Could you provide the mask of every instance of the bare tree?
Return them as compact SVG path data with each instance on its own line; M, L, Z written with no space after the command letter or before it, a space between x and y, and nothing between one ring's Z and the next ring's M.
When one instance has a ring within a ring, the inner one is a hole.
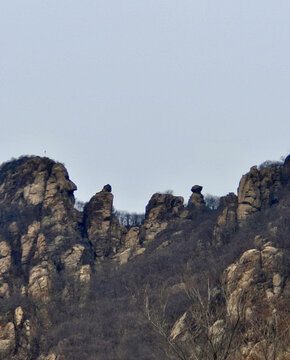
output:
M287 358L290 354L290 315L285 310L285 306L279 306L279 303L274 304L270 302L266 303L264 300L263 302L257 302L256 306L251 315L248 326L248 333L250 333L255 344L251 350L251 355L252 359L263 360L275 360L283 358L283 353Z
M168 298L168 294L162 289L158 308L151 307L150 300L150 296L148 292L148 285L145 290L144 297L144 314L146 318L152 326L154 331L165 341L166 347L163 349L168 358L173 359L171 358L182 360L191 360L184 348L175 341L170 337L170 328L166 319L165 314Z
M168 294L165 289L161 290L165 293L158 298L162 299L159 304L150 304L150 296L147 288L145 292L144 305L144 312L146 317L154 329L165 341L168 350L175 359L188 360L227 360L233 358L238 352L242 344L242 340L240 334L240 328L244 304L242 295L238 307L237 312L234 317L227 313L225 304L219 304L216 296L216 289L212 289L208 284L207 294L202 295L195 285L185 286L185 291L191 302L191 306L184 315L180 325L179 333L173 334L173 329L172 324L169 324L165 314L168 298ZM189 321L183 320L188 316ZM225 295L223 295L225 303L226 302Z

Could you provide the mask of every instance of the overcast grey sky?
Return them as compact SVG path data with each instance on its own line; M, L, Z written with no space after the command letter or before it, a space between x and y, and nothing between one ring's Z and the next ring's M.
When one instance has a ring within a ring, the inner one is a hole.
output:
M65 163L71 178L78 187L76 198L86 201L107 183L112 184L116 208L142 212L153 192L169 190L188 199L192 184L204 185L203 193L222 195L237 189L240 178L252 165L290 153L290 0L218 0L25 0L2 0L0 4L0 132L1 162L26 154L45 155Z

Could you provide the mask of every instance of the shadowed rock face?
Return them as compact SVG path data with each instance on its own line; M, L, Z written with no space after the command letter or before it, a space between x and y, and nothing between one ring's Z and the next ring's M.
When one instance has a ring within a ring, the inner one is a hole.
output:
M231 193L226 196L220 199L220 209L222 209L222 213L219 215L213 234L214 242L219 246L228 241L230 237L237 229L237 208L238 204L237 197L234 193Z
M287 184L289 182L290 176L290 155L288 155L285 160L284 163L282 170L282 180L283 184Z

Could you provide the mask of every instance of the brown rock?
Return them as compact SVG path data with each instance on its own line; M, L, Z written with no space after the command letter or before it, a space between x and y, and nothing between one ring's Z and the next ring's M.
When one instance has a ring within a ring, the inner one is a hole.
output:
M147 206L146 207L146 211L144 225L142 225L142 229L144 240L149 241L153 240L156 236L159 233L167 228L169 221L180 218L184 218L188 216L188 210L183 206L184 201L183 197L178 197L171 194L165 194L155 193L151 198Z
M219 246L227 242L231 235L236 231L238 223L237 222L237 207L238 203L237 200L237 196L233 193L231 193L226 196L221 198L220 203L220 209L222 209L222 213L218 216L217 222L214 228L213 234L214 242Z
M279 273L279 269L282 269L283 257L282 251L271 246L266 246L260 251L256 249L252 249L245 251L236 263L229 266L225 272L225 279L226 289L228 296L227 307L229 312L232 316L236 316L239 310L241 297L247 294L247 301L250 303L255 302L257 298L268 299L280 294L282 282L283 280Z
M79 271L79 279L81 283L88 283L90 282L91 274L91 268L89 264L81 266L81 267Z
M2 283L4 284L0 284L0 298L8 298L10 294L9 293L9 287L8 283Z
M14 322L17 328L22 323L23 319L23 310L21 306L19 306L15 309L14 314Z
M101 257L110 255L112 245L110 237L111 233L112 212L113 194L107 191L104 186L104 188L102 191L95 194L84 208L85 224L89 241L93 244L96 254Z
M252 167L249 173L243 176L240 182L238 192L238 203L237 216L239 224L241 224L252 214L273 204L278 202L278 196L281 185L281 167L274 165L269 166L258 170L257 166Z
M112 190L112 188L110 184L108 184L104 186L102 191L109 192L113 191Z
M203 195L201 193L203 187L199 185L194 185L191 190L192 192L192 194L188 202L188 209L190 209L192 211L203 212L206 208L206 203L205 203Z
M10 247L7 242L3 241L1 241L0 244L0 279L8 272L11 266L11 251Z
M29 257L30 254L35 241L36 241L37 236L40 229L40 222L35 221L30 226L29 224L27 233L21 237L21 242L22 254L21 261L22 263L26 263L28 261Z
M139 227L133 227L129 229L125 236L124 245L125 248L133 248L138 246L139 244L139 237L140 231Z
M35 174L35 178L34 182L24 187L23 192L24 199L30 204L35 205L37 205L43 202L45 193L45 186L46 184L47 172L45 171L41 172L39 172Z
M50 278L51 268L47 262L42 262L42 263L38 265L33 267L30 271L29 278L28 293L31 297L35 299L39 299L45 301L49 300L50 296L51 281Z
M191 189L192 192L195 193L201 194L201 192L203 188L202 186L198 185L194 185Z
M282 180L283 184L285 184L289 181L290 177L290 155L288 155L285 160L284 163L282 170Z
M46 245L45 236L41 233L40 233L37 238L36 243L36 249L34 254L34 258L39 258L44 254L45 254L46 249Z
M3 359L7 358L6 359L10 358L9 355L13 352L15 345L15 331L14 324L11 322L6 323L8 324L0 325L0 358Z
M78 266L79 266L80 260L82 256L83 252L85 248L84 246L80 244L77 244L72 247L72 248L65 252L62 256L62 261L66 270L71 271L75 271Z

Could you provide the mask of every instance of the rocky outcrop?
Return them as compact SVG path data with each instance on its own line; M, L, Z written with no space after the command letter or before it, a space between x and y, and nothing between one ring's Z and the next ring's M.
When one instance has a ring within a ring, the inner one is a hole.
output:
M243 176L240 182L238 192L238 202L237 217L240 224L252 214L270 206L278 202L279 198L279 191L281 188L281 166L271 165L260 170L255 166L251 168L250 172Z
M52 266L47 262L42 262L42 263L31 268L29 276L28 290L28 294L34 299L40 299L47 302L50 298L51 280L51 275L54 270Z
M245 251L237 262L229 266L225 272L225 279L226 293L228 294L227 303L227 311L233 321L243 321L243 339L244 344L241 348L241 352L246 360L273 358L273 355L276 351L275 358L280 359L286 359L289 351L289 345L286 339L287 337L289 316L286 309L281 305L285 299L289 298L289 290L283 275L283 261L285 261L285 255L282 250L275 247L270 243L265 243L260 250L256 249L252 249Z
M99 192L94 195L84 209L85 226L88 238L92 245L97 256L101 258L107 257L108 255L116 253L117 249L120 245L121 238L123 230L115 216L114 216L112 211L113 207L113 196L110 185L105 185L102 191Z
M288 155L285 160L284 163L282 170L282 182L284 185L288 183L290 179L290 155Z
M206 207L206 203L205 203L203 195L201 193L203 187L199 185L195 185L191 188L192 194L188 202L188 209L194 212L201 212L205 211Z
M146 208L145 219L144 224L142 227L142 235L143 241L152 241L159 233L167 228L169 221L171 221L178 218L183 219L187 217L189 213L187 209L184 206L184 201L183 197L178 197L171 194L167 194L155 193L151 198Z
M4 241L3 241L1 242L0 243L0 280L6 275L9 270L11 266L11 249L8 243Z
M14 348L15 348L15 328L13 322L8 322L8 323L1 325L1 322L0 325L0 358L3 359L7 359L11 356L12 356Z
M73 193L76 187L69 179L67 172L63 165L46 158L34 157L27 157L3 165L0 169L0 206L5 215L3 218L4 226L3 233L10 232L11 235L9 241L21 256L22 265L28 262L32 256L40 256L44 246L48 246L48 251L67 246L76 238L77 220L77 214L73 207L74 201ZM25 226L21 226L19 220L20 216ZM35 255L36 247L39 253Z
M281 294L283 283L283 275L278 272L283 268L283 255L282 251L274 247L270 243L266 243L261 250L255 249L251 249L246 251L235 264L230 265L225 272L225 281L227 292L229 295L227 304L229 313L233 315L237 315L242 310L241 305L241 299L246 297L249 304L257 298L262 298L272 300L277 296Z
M22 264L29 262L30 258L31 254L32 256L33 247L37 240L39 234L40 228L40 222L36 221L31 224L28 227L27 233L23 235L22 236L20 240L21 242L21 251L22 249L21 260Z
M23 320L23 310L21 306L19 306L15 309L14 316L14 320L16 327L20 326L22 324Z
M0 220L1 224L0 231L0 239L6 239L0 242L0 297L5 298L12 296L28 296L32 299L47 302L51 296L52 278L63 266L62 261L69 250L81 237L78 228L78 216L74 206L74 198L73 193L76 187L69 179L67 172L63 165L47 158L33 157L26 157L4 164L0 168ZM13 279L17 274L21 274L21 281ZM66 260L69 268L70 257Z
M217 222L214 228L213 235L214 243L219 246L227 242L232 234L234 234L237 229L238 224L237 221L237 208L238 204L237 197L234 193L231 193L226 196L220 199L220 204L219 209L221 209L221 214L217 217Z
M62 262L64 266L65 269L70 272L74 272L77 268L79 265L85 248L84 246L80 244L76 244L70 249L65 252L62 256Z
M27 157L0 166L0 302L0 347L0 358L29 359L61 359L59 348L46 346L46 353L41 355L39 350L45 341L45 331L38 338L38 329L48 331L53 324L54 306L65 305L59 312L68 322L68 312L77 312L90 301L95 290L93 280L104 277L97 286L103 287L98 294L105 295L103 303L96 298L96 304L102 306L120 291L123 300L116 299L117 307L126 298L126 292L131 285L135 286L135 264L141 263L142 273L136 274L141 284L148 270L153 287L156 270L165 266L167 275L173 262L174 269L165 280L174 287L174 272L184 268L188 272L196 271L192 259L197 255L197 265L207 261L206 252L221 254L223 245L231 246L232 238L237 231L243 231L242 226L252 214L279 203L282 192L288 189L290 174L290 156L286 160L284 166L271 165L260 169L254 167L241 179L238 196L232 193L222 198L219 209L211 212L208 220L201 186L194 185L188 205L184 207L184 198L168 194L154 193L147 206L144 223L137 226L121 226L113 212L113 197L111 186L106 184L102 191L95 194L85 207L83 213L74 209L74 191L76 187L69 179L68 174L63 165L47 158ZM222 300L221 304L227 303L227 317L212 319L208 326L206 335L215 346L223 338L229 318L234 319L241 309L241 300L247 300L243 313L245 321L249 321L255 316L255 299L264 299L272 311L280 298L285 298L290 285L285 269L285 254L273 240L278 240L280 227L272 220L264 227L271 241L259 234L255 237L252 248L239 255L238 261L227 267L223 277L227 298ZM168 329L170 341L190 341L193 309L192 305L186 306L174 314L172 324ZM123 270L125 275L127 267L132 271L120 285L117 277ZM169 308L173 306L176 298L184 296L184 289L170 298ZM107 282L106 269L112 278L116 275L112 290ZM61 336L63 330L61 320L57 319L54 324L61 324L54 334ZM135 293L130 297L126 306L136 301ZM247 333L245 337L255 345L253 336ZM177 266L174 262L181 252L182 256ZM78 341L78 337L72 336L68 343ZM212 238L217 247L212 248ZM124 282L126 289L119 289ZM245 357L251 351L246 348ZM169 254L170 262L165 258ZM284 206L288 207L286 198Z
M191 327L193 320L190 311L186 311L174 324L170 332L170 340L174 340L178 338L184 341L190 336L189 331Z

